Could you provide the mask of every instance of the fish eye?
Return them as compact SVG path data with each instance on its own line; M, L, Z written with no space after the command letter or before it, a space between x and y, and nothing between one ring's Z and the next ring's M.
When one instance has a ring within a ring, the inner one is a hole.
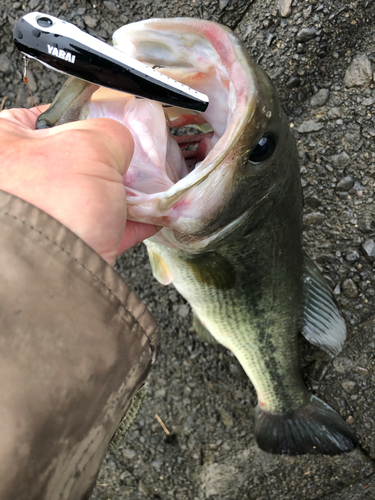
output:
M275 150L276 146L276 140L273 134L269 133L263 136L255 147L250 154L249 157L250 162L257 164L265 161L272 155Z

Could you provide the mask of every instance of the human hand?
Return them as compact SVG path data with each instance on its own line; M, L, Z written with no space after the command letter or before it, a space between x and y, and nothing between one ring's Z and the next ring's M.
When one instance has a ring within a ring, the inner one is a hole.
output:
M24 109L13 109L0 112L0 141L2 145L0 179L0 189L17 196L41 209L58 220L82 239L113 266L116 257L124 251L156 233L156 227L127 220L127 210L126 193L123 183L123 177L129 165L133 154L134 143L130 131L119 123L109 119L96 119L74 122L43 130L35 130L35 121L40 112L35 108L30 110ZM43 112L47 107L41 107Z

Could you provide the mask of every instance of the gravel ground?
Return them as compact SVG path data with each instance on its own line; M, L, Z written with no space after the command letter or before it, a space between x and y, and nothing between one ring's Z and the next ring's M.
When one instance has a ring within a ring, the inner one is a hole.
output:
M28 92L21 80L22 60L12 43L13 23L26 12L37 10L65 18L106 41L120 25L151 17L193 16L219 21L235 30L246 44L252 57L265 68L276 85L298 142L305 199L305 251L318 263L331 286L348 323L348 338L341 354L333 360L301 339L301 357L306 383L317 395L330 404L351 424L360 437L361 445L355 452L337 457L313 456L292 457L268 455L257 448L253 435L253 408L256 402L255 392L234 357L223 348L209 346L199 341L192 328L190 309L173 288L161 286L153 280L144 246L138 246L119 259L117 270L147 304L160 325L163 341L160 357L150 377L149 398L125 440L117 450L107 453L92 500L158 499L197 500L340 499L344 500L375 499L375 419L373 405L375 398L375 281L374 272L375 250L375 115L375 7L373 1L315 0L248 1L234 0L130 0L122 5L114 1L80 3L67 0L57 8L48 0L31 0L26 3L3 0L0 12L0 99L7 97L3 107L32 106ZM30 84L37 102L48 102L54 97L64 78L32 61L29 74ZM154 415L159 415L172 434L167 437Z

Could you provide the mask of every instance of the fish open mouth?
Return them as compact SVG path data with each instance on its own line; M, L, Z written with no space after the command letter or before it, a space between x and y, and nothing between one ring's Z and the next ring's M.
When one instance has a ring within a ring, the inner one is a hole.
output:
M233 44L237 39L231 39L231 32L216 24L192 19L176 20L159 20L155 19L125 26L113 35L114 46L128 55L155 68L170 77L209 96L209 107L202 113L171 106L102 88L93 95L88 118L106 117L115 119L126 126L132 133L135 143L134 155L124 180L127 191L130 217L139 221L150 222L151 209L156 217L178 200L187 189L199 183L214 169L218 166L232 146L239 124L243 119L245 105L248 98L247 77L238 61L238 55Z

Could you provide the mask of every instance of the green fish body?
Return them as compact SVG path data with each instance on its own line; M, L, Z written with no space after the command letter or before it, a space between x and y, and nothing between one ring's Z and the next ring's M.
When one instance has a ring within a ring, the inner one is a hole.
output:
M305 386L300 373L297 337L300 331L311 341L333 355L339 353L346 334L345 324L332 299L330 291L316 267L304 254L302 246L302 192L296 146L286 117L280 108L275 89L265 72L252 62L240 40L228 29L217 24L193 19L154 19L125 26L114 34L114 44L129 55L149 64L158 66L167 75L210 96L209 110L202 114L174 108L163 108L160 104L123 94L114 98L103 115L105 100L88 102L95 86L71 79L57 97L48 111L39 117L37 126L41 128L77 119L106 116L118 119L133 132L136 145L135 155L124 181L127 190L130 218L164 227L156 236L146 241L154 276L162 285L172 283L191 305L194 315L194 326L203 340L219 343L232 351L253 383L258 394L258 404L255 410L255 433L258 444L265 452L290 454L313 453L335 454L352 450L358 442L354 432L333 409L310 393ZM181 150L176 144L189 143L189 138L181 138L176 131L180 126L192 126L201 133L198 139L191 137L190 142L197 142L195 151Z

